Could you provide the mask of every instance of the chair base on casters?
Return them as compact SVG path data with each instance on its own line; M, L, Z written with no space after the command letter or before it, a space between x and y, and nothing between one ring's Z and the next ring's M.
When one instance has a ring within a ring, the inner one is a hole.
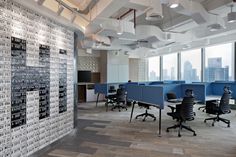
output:
M112 112L113 110L118 108L120 113L121 109L123 109L127 110L127 107L123 105L117 104L111 108Z
M204 112L206 110L206 106L202 106L198 108L198 110L203 109L202 111Z
M154 121L156 120L156 116L155 118L154 114L152 114L148 113L148 110L146 109L145 113L138 115L137 115L135 119L137 119L139 117L143 117L144 115L143 121L145 121L148 116L153 118L153 122Z
M219 117L219 115L216 117L208 118L204 120L204 123L206 123L206 121L211 120L213 120L212 125L213 127L214 125L214 124L217 120L217 122L221 121L227 124L227 127L230 127L230 120L223 118Z
M182 137L181 136L180 132L182 129L183 128L189 131L193 132L193 136L196 136L197 135L193 129L192 129L188 126L183 125L181 121L179 124L169 127L166 129L166 132L169 132L169 129L174 129L179 128L178 133L178 137Z

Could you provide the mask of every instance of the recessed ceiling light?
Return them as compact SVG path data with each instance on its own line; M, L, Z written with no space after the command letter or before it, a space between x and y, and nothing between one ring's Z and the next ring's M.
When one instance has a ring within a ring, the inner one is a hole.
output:
M179 0L170 0L168 6L171 8L177 8L179 5Z
M170 8L176 8L180 5L176 3L172 4L171 3Z
M232 12L228 13L227 18L227 22L230 23L236 22L236 12L233 12L233 5L230 5L231 9L231 11Z
M117 32L117 35L122 35L124 33L120 32Z
M236 12L231 12L229 13L228 13L227 17L228 23L231 23L236 22Z
M216 23L214 24L212 24L206 27L210 30L208 31L212 31L211 32L217 31L223 28L220 24Z
M123 33L123 28L119 20L119 24L117 28L117 33L116 31L117 35L122 35Z

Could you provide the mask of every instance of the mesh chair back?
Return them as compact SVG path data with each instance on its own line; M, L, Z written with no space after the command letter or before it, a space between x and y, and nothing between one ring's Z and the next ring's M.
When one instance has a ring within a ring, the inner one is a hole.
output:
M193 106L194 104L194 97L184 97L181 105L180 113L182 120L193 120L194 118Z
M108 92L111 93L115 92L116 91L115 86L109 86L109 88Z
M117 102L124 102L125 100L125 89L124 88L120 88L118 89L117 90L116 96Z
M175 93L167 93L166 96L167 96L167 100L176 99L177 99L177 97Z
M221 98L219 106L219 108L222 113L228 113L230 110L229 101L231 97L231 94L229 93L224 93Z

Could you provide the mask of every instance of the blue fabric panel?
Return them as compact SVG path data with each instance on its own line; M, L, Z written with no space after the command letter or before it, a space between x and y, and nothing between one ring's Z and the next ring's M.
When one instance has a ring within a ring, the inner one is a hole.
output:
M142 99L142 87L144 86L141 86L133 84L127 84L126 88L127 94L127 98L130 100L141 101Z
M195 99L198 101L205 103L206 91L206 89L205 84L201 83L197 84L199 83L196 83L192 84L183 84L181 85L182 89L182 96L186 95L185 94L185 90L188 89L189 89L193 90Z
M183 97L182 92L181 84L165 84L164 86L163 84L164 91L164 95L165 101L167 99L166 96L166 94L171 92L176 94L177 98L182 98Z
M212 84L211 82L212 90L213 95L222 95L224 91L223 92L224 86L229 86L231 91L232 91L232 95L231 93L232 98L236 99L236 83L234 82L213 82Z
M99 93L102 94L107 95L108 91L108 88L106 83L101 83L103 84L97 83L95 85L95 94Z
M160 107L162 110L164 107L164 102L163 87L161 86L143 86L142 89L142 100L140 101L144 102L149 103L156 106Z
M164 80L164 82L163 80L164 84L169 84L173 83L173 80Z
M150 83L148 82L138 82L139 85L148 85Z
M213 95L212 84L210 83L204 83L206 88L206 95Z
M212 87L210 82L194 82L191 84L200 84L205 85L206 91L206 95L213 95L212 92Z
M149 85L159 85L165 83L162 81L152 81L154 82L149 82L148 86Z
M177 80L179 81L174 81L171 83L178 84L182 84L187 83L183 80Z

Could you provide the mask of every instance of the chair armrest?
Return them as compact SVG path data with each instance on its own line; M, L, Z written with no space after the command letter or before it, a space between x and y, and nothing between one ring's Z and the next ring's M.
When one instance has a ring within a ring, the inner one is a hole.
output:
M211 103L215 105L218 107L220 102L220 100L217 100Z
M170 108L172 113L175 111L176 107L175 107L168 105L169 109Z

